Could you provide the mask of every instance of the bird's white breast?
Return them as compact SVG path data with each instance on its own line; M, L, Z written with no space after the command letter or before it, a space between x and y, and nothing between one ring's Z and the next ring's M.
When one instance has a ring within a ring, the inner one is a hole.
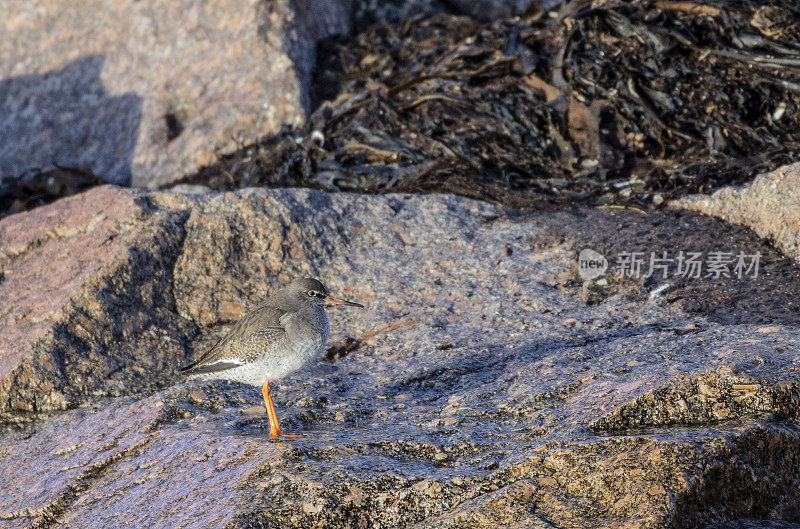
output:
M280 321L286 331L284 336L267 347L257 359L243 366L221 372L220 377L256 386L262 385L266 380L273 381L280 379L306 366L320 354L328 338L330 331L327 315L321 306L316 306L283 316Z

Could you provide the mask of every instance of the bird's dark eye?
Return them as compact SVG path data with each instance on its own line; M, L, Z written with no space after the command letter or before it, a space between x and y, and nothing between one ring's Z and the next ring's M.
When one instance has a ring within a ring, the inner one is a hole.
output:
M318 294L319 293L313 290L309 290L307 293L308 296L311 297L316 297Z

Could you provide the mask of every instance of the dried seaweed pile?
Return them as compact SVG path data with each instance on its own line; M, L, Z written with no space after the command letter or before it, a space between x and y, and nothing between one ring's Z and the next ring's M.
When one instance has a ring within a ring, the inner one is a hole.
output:
M568 3L557 16L533 11L514 19L483 26L465 18L443 15L374 28L358 36L324 42L319 70L320 98L330 98L315 111L304 130L289 130L243 149L186 180L219 187L303 185L325 189L376 193L446 191L518 205L588 201L659 204L666 198L748 180L756 174L797 159L800 152L800 46L797 8L741 0L721 2L655 1Z
M37 173L12 184L2 182L0 177L0 218L8 215L35 208L61 198L79 193L104 183L100 178L88 171L77 169L57 166L56 169Z

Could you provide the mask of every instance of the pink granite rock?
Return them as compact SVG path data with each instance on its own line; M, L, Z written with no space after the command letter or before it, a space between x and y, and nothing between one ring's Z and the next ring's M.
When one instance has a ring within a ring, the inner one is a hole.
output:
M796 320L800 283L790 262L747 230L689 212L600 209L525 213L451 195L376 196L284 189L199 194L126 190L107 186L0 220L0 403L5 421L31 421L0 430L0 527L119 527L444 528L552 527L606 529L730 526L744 519L798 520L800 372L800 334ZM330 310L333 349L325 357L272 385L283 428L305 437L272 445L257 388L218 381L185 382L175 369L201 352L239 316L274 287L298 274L322 277L333 292L365 304L363 311ZM655 284L631 278L624 285L612 280L591 304L582 299L576 259L581 248L592 248L606 256L661 244L704 250L730 245L764 252L761 277L750 280L694 278L652 297Z

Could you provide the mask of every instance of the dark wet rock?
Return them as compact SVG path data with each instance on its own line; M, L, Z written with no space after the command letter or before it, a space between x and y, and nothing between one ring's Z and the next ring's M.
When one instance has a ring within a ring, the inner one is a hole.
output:
M712 195L692 195L673 202L674 206L691 210L718 217L730 222L747 226L761 236L769 239L788 256L800 262L800 165L796 164L779 168L772 172L761 175L748 185L739 187L728 187L718 190Z
M668 428L596 434L587 427L618 402L666 383L681 370L736 361L737 352L714 354L729 338L729 328L713 325L672 345L669 329L640 329L640 333L600 339L582 348L543 343L477 354L468 347L434 355L442 369L431 368L434 352L412 351L383 338L373 350L290 377L279 384L278 403L288 428L307 434L299 442L272 444L267 441L268 426L263 416L241 413L259 403L257 390L221 383L181 385L137 401L126 397L68 413L0 440L3 491L32 490L32 494L3 493L0 515L8 527L22 527L54 517L65 527L175 525L253 527L365 526L384 527L511 527L517 524L549 527L696 527L729 519L762 517L796 521L797 458L800 440L795 422L761 408L762 417L715 419L693 428ZM748 353L762 353L779 344L796 348L798 333L784 330L767 344L749 346ZM777 370L796 366L797 355L785 358L767 357ZM663 356L636 346L662 342ZM755 329L737 329L742 337L758 335ZM10 453L30 464L19 465Z
M796 420L800 357L796 309L787 302L800 285L793 263L747 230L687 212L592 209L529 214L452 196L366 196L299 190L245 190L233 193L134 192L105 187L0 221L3 315L3 364L12 370L3 380L3 400L49 406L35 388L52 386L70 410L0 434L0 520L8 527L184 526L189 527L702 527L714 523L800 520L796 491L800 478L800 428ZM322 277L333 291L366 304L364 311L332 311L331 355L273 385L285 430L306 434L301 440L272 444L257 389L223 382L183 382L174 369L201 351L247 308L280 283L300 274ZM575 259L588 246L609 259L624 249L672 250L683 243L705 252L734 245L764 255L764 275L749 281L703 277L675 281L659 295L651 295L662 281L607 278L607 289L587 304ZM101 375L67 376L50 365L98 365ZM13 381L23 372L37 381L19 392ZM30 417L24 406L6 410L6 419ZM129 320L145 329L124 334Z
M582 250L591 249L605 256L609 263L607 272L601 277L586 281L578 275L577 262L573 263L574 277L564 285L578 290L582 299L592 305L620 295L643 301L651 297L663 299L669 306L690 314L701 314L710 320L722 323L782 323L795 324L800 318L800 271L794 262L756 236L748 228L709 221L704 217L669 211L647 212L635 209L598 209L585 209L555 213L542 217L541 230L530 235L530 247L535 252L567 250L577 257ZM708 267L710 256L717 252L732 260L720 270L719 277ZM758 273L754 277L755 265L747 274L742 268L740 276L736 272L739 252L745 256L744 263L749 266L754 260L747 256L757 255ZM691 253L697 257L698 267L690 272L687 262ZM640 275L628 275L632 268L630 264L634 257L639 264ZM649 278L651 258L655 265ZM682 270L679 274L679 261L683 256ZM658 268L659 262L667 269Z
M350 0L195 2L96 0L73 3L68 8L49 2L13 0L4 4L3 38L0 48L0 128L4 131L0 160L0 178L14 180L63 165L92 172L106 181L154 187L176 179L214 161L219 153L235 151L237 146L278 131L284 123L299 125L307 113L316 39L349 30Z

